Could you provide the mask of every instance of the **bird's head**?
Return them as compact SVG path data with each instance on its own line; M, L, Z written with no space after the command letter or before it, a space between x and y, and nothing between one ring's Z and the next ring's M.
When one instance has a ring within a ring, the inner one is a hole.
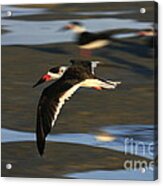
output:
M66 25L62 28L60 29L63 31L71 30L76 33L81 33L86 31L86 30L83 24L79 22L70 22L70 23Z
M52 80L56 80L60 78L61 78L61 77L67 69L69 67L63 66L59 66L61 67L56 67L49 69L49 71L41 77L37 83L35 84L34 84L33 88L45 82L51 81Z

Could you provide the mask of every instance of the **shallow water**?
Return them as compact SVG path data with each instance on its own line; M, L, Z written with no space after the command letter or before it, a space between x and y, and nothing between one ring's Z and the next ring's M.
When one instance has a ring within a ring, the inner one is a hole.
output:
M10 31L2 36L2 45L10 45L17 44L30 45L39 44L56 43L69 42L74 40L74 35L71 31L63 32L57 31L61 28L67 24L72 21L79 21L83 23L85 26L91 28L88 30L94 32L98 31L109 30L124 28L141 29L139 28L145 29L150 27L151 23L143 23L128 19L129 20L125 20L114 18L101 18L100 20L98 19L89 19L81 21L82 20L71 20L67 21L63 20L47 21L29 21L7 20L2 20L2 25L5 25L5 28ZM20 28L21 25L21 30Z
M39 14L44 13L48 10L44 8L26 8L18 7L20 8L16 7L7 5L4 6L2 6L1 11L1 17L4 18L8 17L8 11L11 11L12 15L12 16L16 16L29 15L35 15Z
M98 134L75 133L73 134L68 133L64 134L51 134L47 137L47 141L56 142L58 143L77 144L107 149L110 149L122 152L125 154L123 155L130 154L142 156L147 158L154 159L154 151L149 153L148 147L153 141L153 136L154 130L153 125L123 125L123 128L120 124L116 126L104 127L100 129ZM106 179L117 180L115 179L124 180L144 180L149 181L154 179L154 171L153 167L148 167L140 169L116 170L112 171L102 170L97 170L82 172L77 172L65 174L64 177L69 178L92 179ZM2 129L1 131L2 143L18 142L21 143L29 141L35 141L35 134L33 133L20 131L16 131L8 129ZM139 143L137 153L130 151L134 147L129 145L126 149L125 144L126 135L129 140L134 139L134 142L140 143L144 143L144 147ZM110 136L114 137L114 139L106 142L96 140L97 135L100 136L100 130L106 133Z
M128 170L130 171L125 170L107 171L103 170L99 170L97 171L91 171L79 173L66 174L65 176L69 178L89 179L102 179L107 180L105 179L114 180L135 180L152 181L154 178L153 171L151 170L147 170L144 172L139 171L141 170Z
M108 30L119 29L123 28L142 29L150 28L152 23L148 22L141 22L130 19L107 18L93 19L78 20L78 19L65 20L43 21L24 21L5 19L4 20L2 16L2 26L10 32L3 34L1 39L2 41L2 45L16 45L14 44L29 45L39 44L56 43L69 42L74 40L74 35L71 31L65 32L60 32L59 29L66 25L68 22L75 21L79 21L89 28L89 31L94 32ZM7 7L3 6L2 9L2 15L5 15L5 12L9 10L12 11L15 16L25 15L40 14L47 10L45 9L35 9L38 10L26 8L28 9L21 8L17 8L8 6ZM96 12L101 15L106 14L113 14L126 13L124 12ZM83 12L79 12L80 15ZM118 36L120 39L121 35ZM123 38L125 36L123 35L122 35ZM127 35L126 35L127 38L129 36ZM128 35L131 36L131 37L134 35ZM93 14L93 11L92 13L89 14Z
M90 146L103 148L116 150L119 151L128 153L145 157L152 159L154 159L154 154L153 149L156 144L153 144L154 138L153 134L154 132L154 126L152 125L126 125L120 126L122 125L118 125L114 126L106 127L100 129L98 134L77 133L55 134L51 134L47 137L47 141L57 142L61 142L79 144L88 145ZM33 141L37 140L35 138L35 134L33 133L20 131L16 131L8 129L2 129L2 143L13 142ZM107 142L99 141L97 137L103 134L100 132L105 132L108 136L112 136L115 138L113 139L105 141ZM133 151L131 141L132 143L134 139L134 142L133 146L135 147L136 145L135 143L139 143L138 144L137 152ZM151 143L152 149L150 153L149 154L148 147ZM127 143L127 147L125 147L125 140L128 139Z
M77 12L72 14L81 15L113 15L126 14L130 14L136 12L134 11L107 11L109 12L103 11L97 11L93 12Z

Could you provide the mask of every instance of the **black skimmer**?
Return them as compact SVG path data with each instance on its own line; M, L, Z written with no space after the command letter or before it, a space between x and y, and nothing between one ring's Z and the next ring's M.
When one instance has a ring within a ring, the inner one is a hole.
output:
M98 62L84 61L71 61L72 64L59 79L49 86L43 90L42 94L39 101L37 109L37 125L36 127L37 145L40 155L43 155L45 146L45 141L47 136L50 132L56 121L59 113L66 100L67 100L81 87L86 87L95 88L99 90L104 89L115 89L117 85L116 83L111 82L107 82L98 78L93 74L94 72L94 68L96 67L97 63Z
M80 53L81 55L86 57L90 57L91 53L91 50L101 48L108 45L110 43L111 39L109 34L107 33L96 33L88 32L82 23L78 22L71 22L67 25L65 26L60 30L71 30L77 34L77 44L78 44L80 49Z

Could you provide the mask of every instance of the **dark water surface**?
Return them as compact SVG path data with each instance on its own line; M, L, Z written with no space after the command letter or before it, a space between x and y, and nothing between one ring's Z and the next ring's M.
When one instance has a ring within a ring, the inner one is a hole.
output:
M67 18L62 11L65 5L57 8L45 6L37 7L29 7L3 6L2 9L2 123L2 176L35 177L79 178L110 179L119 179L154 180L154 171L150 169L146 169L144 173L142 169L130 170L125 170L124 163L127 160L142 160L148 162L156 159L155 148L157 144L153 143L155 138L154 133L155 129L154 106L154 70L155 66L153 58L153 49L149 46L144 38L139 38L135 37L134 29L140 30L150 28L153 18L146 14L143 23L142 18L135 9L130 11L120 7L111 9L99 9L95 6L91 12L76 9L76 5L72 5L75 11L67 12ZM93 52L92 60L99 60L103 62L97 69L97 75L104 78L121 81L123 83L114 91L99 91L84 89L80 89L63 108L54 128L48 138L44 157L40 157L37 152L35 142L35 133L36 113L37 103L42 90L47 85L32 89L33 84L50 68L57 65L68 64L69 59L79 58L79 50L74 42L74 34L70 32L64 33L58 32L59 29L70 21L81 21L93 32L106 30L106 31L118 29L133 29L133 33L119 33L115 37L120 39L120 43L113 43L109 46ZM6 11L12 11L12 17L6 17ZM12 170L5 169L8 163L12 164ZM139 144L137 151L133 153L132 147L135 149L136 144ZM125 139L129 139L127 148L125 149ZM131 148L133 138L135 143ZM152 145L152 150L148 150ZM149 9L152 13L153 9ZM124 16L128 14L128 18Z

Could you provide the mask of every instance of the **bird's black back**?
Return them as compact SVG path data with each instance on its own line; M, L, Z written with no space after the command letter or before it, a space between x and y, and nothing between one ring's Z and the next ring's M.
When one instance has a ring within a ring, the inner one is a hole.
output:
M98 40L104 40L102 39L107 40L111 39L110 38L107 33L96 33L84 32L80 34L77 39L78 39L77 44L82 45L84 45L92 42Z

